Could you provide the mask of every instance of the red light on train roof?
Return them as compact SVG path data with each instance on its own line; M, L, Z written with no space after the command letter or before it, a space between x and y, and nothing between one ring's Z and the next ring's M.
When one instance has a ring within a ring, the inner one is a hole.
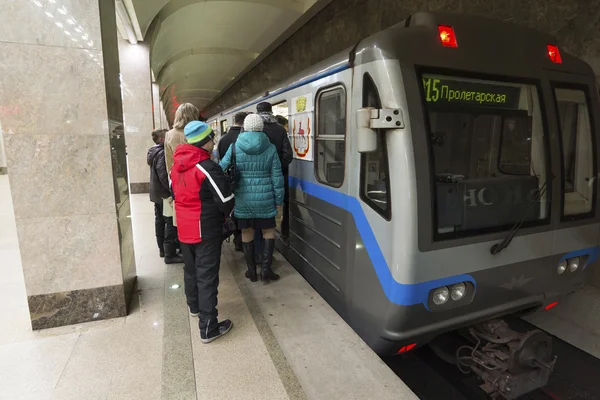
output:
M549 59L554 63L562 64L562 60L558 47L555 45L548 44L547 47Z
M416 343L414 343L402 347L397 353L398 354L406 353L407 352L411 350L415 347L416 347Z
M545 310L549 310L553 308L554 307L560 303L558 301L554 301L556 302L553 302L549 304L545 307Z
M439 25L438 27L440 39L443 45L447 47L451 47L456 48L458 47L457 41L454 30L451 26Z

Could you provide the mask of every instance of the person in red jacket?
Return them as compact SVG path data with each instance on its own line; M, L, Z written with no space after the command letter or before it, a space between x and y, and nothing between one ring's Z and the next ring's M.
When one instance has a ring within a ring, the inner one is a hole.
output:
M184 260L184 272L185 292L190 313L195 316L199 315L200 336L203 343L209 343L230 331L232 323L229 319L218 322L217 299L224 218L232 213L234 202L234 198L221 167L210 158L214 145L214 133L209 125L200 121L192 121L185 126L184 131L187 143L177 146L173 157L174 163L171 172L171 181L178 224L178 233Z

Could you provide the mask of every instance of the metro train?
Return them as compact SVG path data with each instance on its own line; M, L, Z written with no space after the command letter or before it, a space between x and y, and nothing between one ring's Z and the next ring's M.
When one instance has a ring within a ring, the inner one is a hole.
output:
M514 333L500 318L552 308L563 297L581 288L598 257L600 226L598 212L598 141L600 106L595 74L587 63L563 51L555 38L521 26L480 17L440 13L417 13L395 26L364 39L355 46L320 63L261 96L209 119L230 124L237 111L253 111L258 102L267 101L289 112L289 138L296 156L290 167L290 234L278 241L278 249L336 311L380 355L402 354L447 332L461 329L473 344L467 358L457 353L455 361L477 373L490 386L485 390L512 398L545 384L554 366L550 337L539 331Z

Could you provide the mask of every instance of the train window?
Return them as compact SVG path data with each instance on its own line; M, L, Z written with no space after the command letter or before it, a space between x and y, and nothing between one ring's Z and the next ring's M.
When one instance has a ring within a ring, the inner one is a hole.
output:
M502 120L500 154L498 169L501 173L509 175L529 175L531 168L531 157L532 133L531 129L532 125L527 114L525 111L506 116Z
M377 150L370 153L363 153L361 156L361 199L376 211L388 220L391 218L391 206L389 186L389 172L386 135L380 132L378 136L378 143ZM381 103L377 89L370 75L366 73L363 78L363 96L362 107L368 107L381 108Z
M286 118L288 118L289 111L288 109L288 105L287 101L283 101L276 104L273 104L272 109L274 115L277 116L282 116Z
M572 217L593 216L593 205L595 189L594 154L594 146L586 93L582 90L555 88L555 94L559 117L561 137L562 161L563 216Z
M493 81L424 74L422 78L422 86L428 120L434 187L432 198L434 202L436 238L441 239L508 229L523 217L525 226L548 221L550 192L547 179L548 150L537 85L497 81Z
M341 85L336 87L325 89L317 94L317 128L315 137L316 141L315 150L315 171L317 179L321 182L334 187L340 187L343 183L345 172L345 145L346 123L346 94L345 90Z
M221 128L220 134L223 135L226 133L227 133L228 125L228 121L225 119L220 122Z

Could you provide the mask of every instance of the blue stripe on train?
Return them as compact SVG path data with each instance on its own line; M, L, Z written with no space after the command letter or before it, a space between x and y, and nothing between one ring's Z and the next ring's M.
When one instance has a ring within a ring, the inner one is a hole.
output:
M465 274L414 284L403 284L396 281L392 275L365 214L357 199L334 190L290 176L289 181L289 188L294 189L299 187L303 192L343 209L352 214L355 224L364 243L367 252L380 282L381 286L387 297L392 303L405 306L410 306L423 303L427 309L428 297L431 290L442 286L446 286L461 282L470 282L476 286L476 282L472 276Z
M583 266L582 270L586 270L587 266L597 260L600 252L600 247L594 247L590 248L579 250L567 253L561 258L559 262L568 259L575 257L588 256L586 262Z
M398 305L409 306L417 304L424 304L427 309L429 292L434 288L451 285L456 283L469 281L476 286L476 282L471 275L465 274L414 284L405 284L399 283L393 278L365 214L359 202L355 197L349 196L321 185L312 183L290 176L289 181L289 187L295 189L300 187L303 192L343 209L352 214L358 230L385 294L390 301ZM600 254L600 247L592 247L570 252L563 256L560 261L574 257L588 255L587 259L583 269L593 262L597 260Z

